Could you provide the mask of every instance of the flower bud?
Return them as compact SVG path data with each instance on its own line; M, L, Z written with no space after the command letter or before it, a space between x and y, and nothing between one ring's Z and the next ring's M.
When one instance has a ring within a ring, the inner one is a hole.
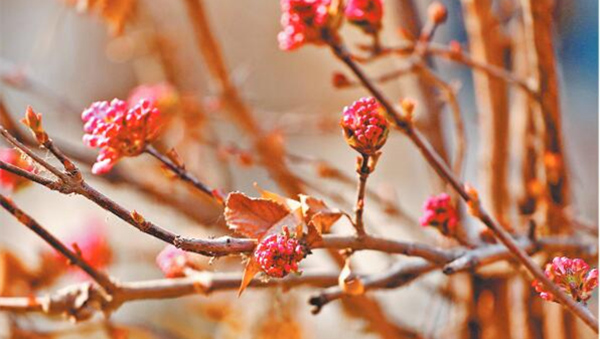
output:
M290 234L288 228L284 227L282 234L274 234L266 237L259 243L254 253L256 259L264 273L271 277L282 278L292 272L298 272L298 263L307 256L308 250L304 244L298 239Z
M403 118L408 122L412 122L413 118L413 114L416 103L413 99L407 98L406 98L401 101L401 105L403 113Z
M282 31L278 34L279 48L288 51L296 49L300 47L306 43L319 44L323 43L322 38L322 34L323 30L327 29L330 22L330 6L331 0L281 0L281 6L282 14L281 19Z
M437 228L445 235L453 235L459 220L458 214L451 201L451 197L445 193L428 198L425 202L423 209L424 213L419 220L422 226L431 226Z
M374 155L386 142L389 131L389 124L382 113L382 109L376 99L369 97L360 99L351 105L344 108L343 115L341 123L346 141L350 146L363 155Z
M8 191L13 192L17 191L22 188L26 187L30 182L29 180L20 176L5 170L0 170L0 186ZM21 152L15 149L0 149L0 161L10 164L30 172L34 170L33 166L25 159L22 156Z
M344 12L345 16L349 22L360 27L364 31L367 33L375 33L381 29L381 23L383 15L383 0L349 0L346 5Z
M190 264L190 255L186 252L172 245L168 245L156 256L156 264L167 278L172 278L181 277L185 276L185 270Z
M590 269L589 265L583 260L578 258L572 259L565 257L555 257L552 262L547 264L544 272L547 277L575 301L585 303L591 298L593 290L598 286L598 269ZM541 282L534 280L532 284L542 299L549 301L555 301L555 296L545 290L545 286Z
M91 171L95 174L100 174L108 172L120 158L136 156L143 152L147 145L157 138L161 122L159 110L151 105L149 101L143 100L129 109L126 103L117 99L110 102L105 101L94 103L82 113L85 134L83 139L87 146L101 150Z
M332 83L335 88L342 88L349 87L351 84L350 80L342 73L340 72L334 72L333 76L332 77Z
M42 124L42 117L41 113L35 113L30 105L29 107L28 105L25 118L20 121L28 127L29 127L33 134L39 144L45 144L48 140L48 135L44 130Z
M432 22L437 25L439 25L445 22L447 18L447 10L445 6L440 2L438 1L434 1L429 5L428 10L428 19Z

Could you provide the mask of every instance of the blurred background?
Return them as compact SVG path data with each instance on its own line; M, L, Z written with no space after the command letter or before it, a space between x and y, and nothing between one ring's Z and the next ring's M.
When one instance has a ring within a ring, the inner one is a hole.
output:
M258 196L252 183L286 195L249 153L246 159L225 148L212 146L207 140L251 150L253 138L232 124L219 99L219 91L202 56L183 0L136 0L120 35L113 34L114 27L94 11L78 11L84 1L34 0L1 0L0 9L0 99L13 119L21 119L28 104L44 115L45 128L56 141L92 161L97 152L83 146L80 113L94 101L127 98L135 86L170 81L187 103L203 113L196 119L185 117L172 124L163 143L177 148L188 167L212 186ZM354 197L354 184L332 183L318 178L318 164L310 159L324 159L353 179L356 154L345 144L337 124L343 107L367 93L361 88L338 90L332 85L331 74L346 71L326 47L308 46L292 53L279 51L276 37L280 29L280 6L277 0L204 0L208 21L221 49L235 86L265 131L275 131L289 152L307 159L289 164L295 173L306 182L311 194L330 200L332 195L338 198L330 204L349 210ZM312 291L304 289L287 294L280 291L249 291L238 299L234 292L215 293L209 297L193 296L176 300L137 302L124 305L106 322L101 317L76 325L35 315L0 315L0 338L19 327L24 335L55 335L59 337L115 337L128 334L130 338L242 338L265 337L266 319L276 319L274 312L283 309L290 317L283 319L291 338L384 338L382 331L338 302L329 305L315 317L306 302ZM598 2L594 0L557 0L554 17L566 160L571 181L573 213L597 226L598 212ZM12 195L15 201L60 238L72 239L90 227L104 231L114 255L107 272L123 281L162 278L153 260L164 244L139 232L81 197L60 195L35 185ZM127 183L95 178L83 164L87 179L121 204L178 233L203 237L224 234L222 216L201 197L191 198L186 188L165 179L154 159L145 156L123 160L117 169ZM430 239L441 246L451 245L435 232L423 231L417 223L423 200L439 190L427 165L404 136L393 132L369 186L401 212L392 218L381 208L366 209L367 226L375 233L406 240ZM433 273L400 290L372 292L390 323L401 329L430 338L454 338L452 319L462 312L440 290L447 280L441 273ZM459 88L458 97L467 134L465 180L477 185L479 165L479 122L472 74L468 67L434 58L435 73ZM0 249L17 255L26 267L39 265L47 245L5 213L0 213ZM435 41L445 44L454 39L468 48L461 1L446 0L449 21L436 32ZM382 40L392 45L400 40L398 29L407 25L401 1L386 0ZM386 94L396 101L405 96L423 100L415 76L407 76L385 85ZM413 260L370 253L358 253L357 272L380 272L396 260ZM403 64L397 57L367 65L368 74L382 74ZM442 104L441 123L447 144L453 144L451 112ZM212 265L205 261L207 270L241 270L239 259L223 259ZM337 268L334 263L321 253L307 259L303 267ZM354 44L370 42L357 28L344 24L342 34ZM518 6L508 1L493 1L497 8L515 8L503 21L519 20ZM35 292L48 292L82 279L68 274L49 287ZM518 182L518 168L511 168L509 191L516 196L523 191ZM5 286L18 286L13 270L0 271ZM514 325L502 338L528 338ZM416 1L419 17L424 20L428 1ZM425 104L417 104L417 124L427 113ZM529 284L510 285L513 294L523 293ZM335 225L334 232L352 232L348 224ZM593 334L580 327L580 338L594 338ZM560 312L559 306L547 304L546 312ZM543 338L569 338L554 335L548 330ZM511 111L511 125L518 117L519 111ZM597 315L597 296L590 306ZM126 8L134 0L121 1ZM195 136L204 142L190 142Z

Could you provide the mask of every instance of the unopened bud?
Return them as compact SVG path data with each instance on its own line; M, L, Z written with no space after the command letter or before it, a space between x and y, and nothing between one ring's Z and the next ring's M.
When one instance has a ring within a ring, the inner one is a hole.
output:
M428 17L430 21L437 25L439 25L445 22L447 18L447 10L445 6L440 2L438 1L434 1L436 2L431 3L428 8Z
M408 122L412 122L413 118L413 114L416 103L413 99L407 98L406 98L401 101L401 105L405 120Z
M333 76L332 77L332 83L335 88L342 88L349 87L351 84L350 80L342 73L338 72L334 72Z
M48 140L48 135L44 130L42 124L42 115L34 112L31 106L28 106L26 111L25 118L21 120L22 123L28 127L29 127L39 144L45 144Z

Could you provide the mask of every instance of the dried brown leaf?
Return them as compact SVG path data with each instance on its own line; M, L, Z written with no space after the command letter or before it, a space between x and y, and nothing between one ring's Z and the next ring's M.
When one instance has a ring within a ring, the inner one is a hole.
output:
M328 233L332 225L342 216L342 212L336 209L329 208L322 200L306 195L299 195L302 208L302 213L306 223L314 225L317 230L321 233Z
M274 225L279 223L289 215L288 209L280 203L270 200L246 197L243 193L234 192L230 193L225 203L225 210L224 214L226 222L229 228L240 234L249 238L261 239ZM287 225L291 227L296 225Z
M353 273L350 267L350 261L351 260L347 259L344 267L340 273L338 280L338 284L340 287L346 294L354 296L364 294L365 288L360 278Z
M288 211L294 211L297 209L301 208L301 203L295 200L285 197L273 192L263 189L256 183L254 183L255 189L261 194L261 198L265 199L272 200L281 204L282 204L288 208Z
M249 260L245 267L242 279L239 290L238 291L238 297L239 297L250 283L256 274L258 274L261 270L259 263L255 260L254 255L252 255Z

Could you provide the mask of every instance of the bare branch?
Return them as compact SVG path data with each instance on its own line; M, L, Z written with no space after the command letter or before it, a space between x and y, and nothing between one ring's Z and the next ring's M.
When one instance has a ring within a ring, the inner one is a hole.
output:
M67 258L70 262L79 267L98 283L106 292L110 294L116 290L116 285L111 281L109 277L94 268L82 257L71 250L36 221L15 205L13 201L3 195L0 195L0 204L5 210L11 214L22 224L27 227L39 236L57 251Z

